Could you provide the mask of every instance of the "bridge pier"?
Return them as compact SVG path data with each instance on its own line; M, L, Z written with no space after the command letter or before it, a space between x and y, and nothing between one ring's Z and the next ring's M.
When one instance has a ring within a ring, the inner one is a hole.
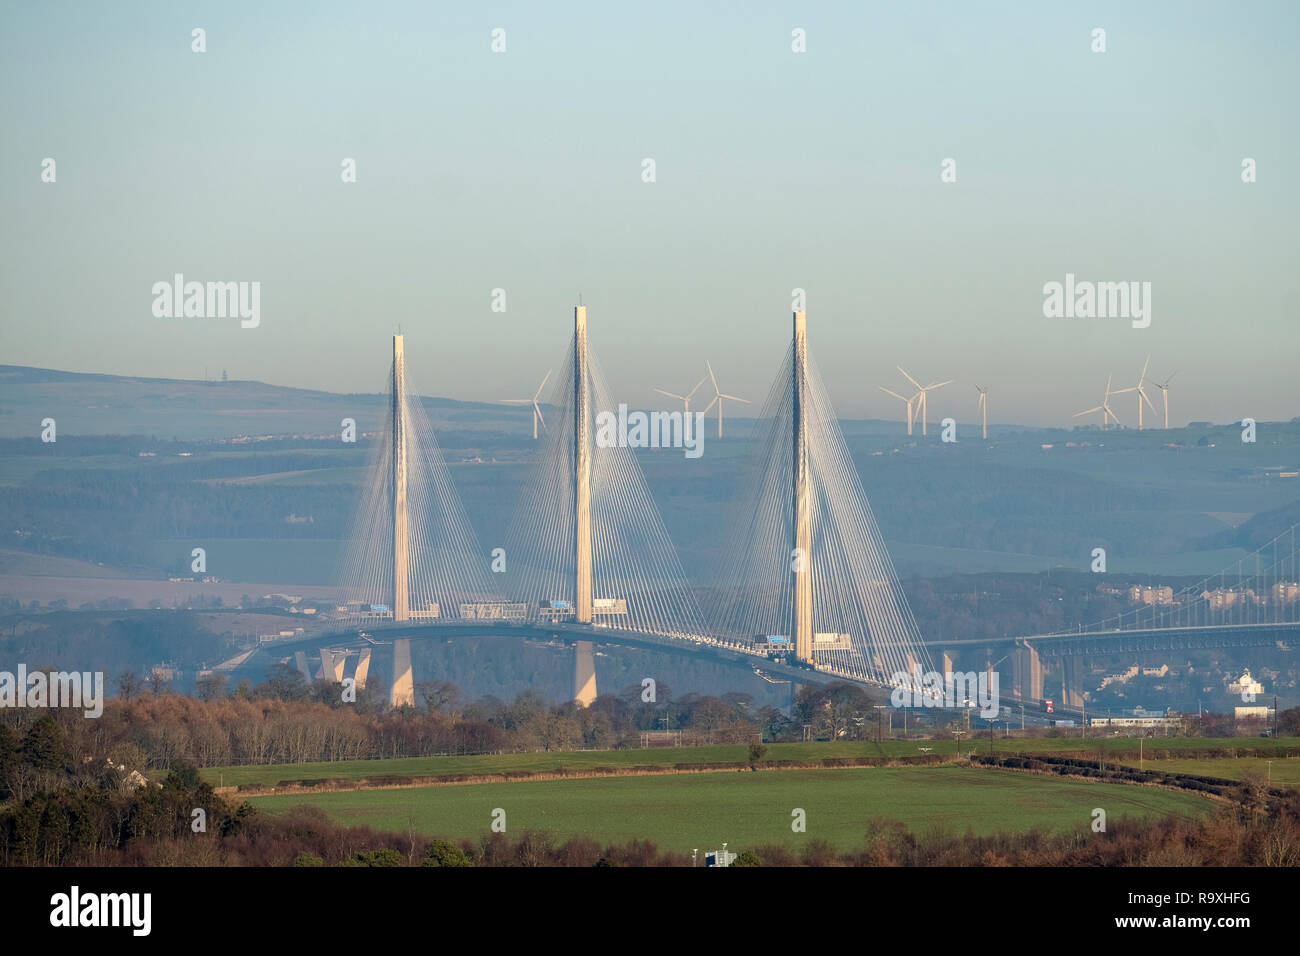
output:
M1083 704L1081 671L1082 659L1076 655L1070 655L1062 658L1062 705L1073 709L1082 708Z
M1013 694L1023 701L1041 702L1044 696L1044 687L1042 663L1037 650L1028 644L1018 642L1012 656L1013 668Z
M412 671L410 639L394 639L393 646L393 679L390 697L390 705L395 708L408 705L413 707L415 702Z
M946 679L948 675L954 673L953 658L949 651L944 651L942 655L942 667L943 665L942 675ZM915 659L914 655L908 654L909 664L909 670L914 669Z
M295 666L297 670L301 673L308 684L312 682L314 678L310 670L307 660L305 652L301 651L297 651L294 656Z
M371 651L368 647L360 651L357 666L355 671L354 680L356 689L361 690L365 689L371 657Z
M335 652L326 648L321 648L320 653L323 679L332 681L337 683L343 680L346 657L345 652Z
M584 707L589 707L597 697L597 687L594 666L593 642L580 640L575 643L575 662L573 699L575 704Z

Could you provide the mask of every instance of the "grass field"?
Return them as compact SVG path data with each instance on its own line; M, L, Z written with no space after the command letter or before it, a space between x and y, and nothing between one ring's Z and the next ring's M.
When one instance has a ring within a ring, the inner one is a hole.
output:
M432 757L202 768L202 778L215 785L275 785L288 780L337 779L354 780L382 775L431 776L584 769L607 767L659 766L667 768L679 763L741 762L746 759L747 749L743 744L696 747ZM809 761L840 757L896 757L920 755L924 746L936 754L956 754L957 741L896 740L881 742L839 742L772 744L768 747L767 761L792 760ZM993 742L994 753L1052 753L1079 751L1094 754L1101 743L1109 754L1138 748L1138 740L1129 738L1081 739L1077 737L1026 739L996 737ZM1146 749L1193 750L1257 747L1265 750L1300 746L1300 738L1160 738L1146 741ZM989 752L988 739L962 741L961 751Z
M931 767L735 772L487 784L260 797L249 801L258 808L274 814L305 803L321 807L338 823L453 838L475 838L489 830L494 808L505 809L508 833L541 828L562 839L578 833L604 843L647 837L664 849L714 848L726 840L734 849L774 842L794 847L812 838L826 839L841 849L861 846L870 818L895 818L917 833L937 828L956 834L1043 829L1057 832L1088 829L1094 807L1104 807L1109 817L1207 816L1215 805L1202 796L1158 789L948 765ZM795 807L806 811L806 833L794 833L790 825Z
M1238 758L1171 760L1146 760L1141 763L1142 769L1241 780L1249 773L1257 773L1270 780L1274 787L1300 788L1300 758L1279 758L1270 760L1258 757ZM1138 760L1124 759L1123 764L1135 767L1139 766Z

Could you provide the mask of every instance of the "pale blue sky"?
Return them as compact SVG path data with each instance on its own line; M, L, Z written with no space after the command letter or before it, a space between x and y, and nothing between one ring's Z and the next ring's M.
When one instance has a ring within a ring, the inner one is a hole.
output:
M842 415L884 417L898 412L876 385L902 390L896 363L922 379L958 379L931 399L930 417L975 415L975 381L990 386L990 418L1056 425L1099 401L1108 371L1128 386L1151 351L1153 378L1180 371L1170 395L1173 419L1289 418L1299 413L1297 308L1297 5L1293 3L557 4L131 3L6 5L0 15L0 363L176 378L214 374L344 392L381 389L392 330L404 326L411 378L424 393L476 400L524 396L560 358L579 291L589 307L592 342L621 401L657 407L653 386L681 391L712 361L726 391L761 401L790 335L790 289L807 289L811 344ZM262 326L244 331L236 320L153 318L151 285L178 272L197 280L261 280ZM1041 286L1069 272L1086 279L1152 281L1153 322L1043 319ZM359 182L340 183L341 158L356 157ZM1240 183L1243 156L1257 159L1259 183ZM41 159L57 159L58 183L40 183ZM192 27L206 28L208 52L190 53ZM508 312L489 311L492 288L507 289ZM958 182L939 182L943 158L957 159ZM493 27L507 30L507 53L489 52ZM641 158L656 159L658 182L641 183ZM1092 54L1090 31L1107 29L1107 53ZM793 28L807 30L807 54L790 52Z

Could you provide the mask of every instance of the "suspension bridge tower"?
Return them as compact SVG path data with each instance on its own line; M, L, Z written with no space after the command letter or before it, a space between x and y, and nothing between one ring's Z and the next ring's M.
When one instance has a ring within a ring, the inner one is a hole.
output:
M398 622L409 620L409 597L407 497L407 422L404 371L404 340L402 335L393 335L392 430L393 439L392 458L392 489L394 558L393 563L393 621Z
M575 618L578 623L591 624L592 617L591 487L590 432L588 357L586 319L586 307L580 305L575 308L574 369L574 442L575 588Z
M794 332L793 355L793 521L794 535L791 565L793 577L793 636L796 658L805 661L812 661L812 574L810 493L807 406L810 395L807 380L807 333L806 312L800 311L793 314Z
M586 307L578 304L575 309L573 408L574 412L574 493L575 547L575 619L578 624L592 624L591 474L590 427L590 398L586 317ZM576 641L575 645L574 702L588 707L596 698L593 646L591 641Z
M392 446L393 568L393 622L409 621L409 551L407 495L407 449L408 429L404 365L404 338L396 333L393 338L393 371L391 420ZM410 646L410 639L394 639L393 679L390 702L395 707L414 704L414 693Z

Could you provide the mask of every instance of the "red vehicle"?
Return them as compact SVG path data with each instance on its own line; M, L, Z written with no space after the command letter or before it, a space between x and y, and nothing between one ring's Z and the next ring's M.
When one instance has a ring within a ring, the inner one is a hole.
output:
M1052 699L1044 699L1044 711L1047 713L1052 713L1054 712Z

